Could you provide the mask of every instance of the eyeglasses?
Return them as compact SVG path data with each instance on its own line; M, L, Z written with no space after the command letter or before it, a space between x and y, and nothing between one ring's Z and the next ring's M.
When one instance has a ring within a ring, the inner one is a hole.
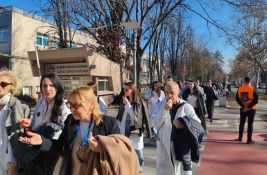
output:
M12 84L13 83L4 82L0 82L0 86L3 88L5 88L7 86Z
M75 109L76 110L81 106L83 105L79 104L73 104L70 102L66 102L66 106L70 109Z

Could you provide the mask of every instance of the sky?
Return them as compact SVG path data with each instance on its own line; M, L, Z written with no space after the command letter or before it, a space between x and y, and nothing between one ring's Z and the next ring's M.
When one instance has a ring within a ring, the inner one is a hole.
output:
M189 23L194 28L196 38L206 43L209 50L213 52L217 50L221 51L225 61L224 69L227 73L230 69L229 64L229 60L234 58L236 56L237 52L235 48L229 44L225 42L225 39L222 32L219 32L217 28L211 25L210 24L208 28L206 21L202 19L197 15L191 12L187 18L190 18ZM233 22L232 17L232 10L228 7L224 6L220 2L220 0L203 0L209 3L206 4L206 9L211 17L216 20L220 23L224 25L232 25ZM38 0L0 0L0 6L14 6L23 10L28 11L39 11L38 4ZM192 7L194 9L200 12L204 13L199 5L197 0L188 0ZM208 7L213 7L211 8Z
M199 38L199 40L204 40L204 41L209 49L209 50L214 52L218 50L222 53L225 62L224 69L227 72L231 71L230 70L229 60L234 59L237 54L237 51L235 47L226 42L226 38L224 33L217 28L211 24L207 25L207 22L198 15L191 13L190 16L190 22L188 22L192 25L195 32L196 38ZM233 16L234 13L232 8L230 8L220 0L205 0L209 2L208 6L205 6L205 10L207 10L207 13L220 24L227 27L231 27L234 23ZM195 3L191 3L195 5L191 6L203 15L204 13L199 4ZM190 0L193 2L198 2L195 0Z

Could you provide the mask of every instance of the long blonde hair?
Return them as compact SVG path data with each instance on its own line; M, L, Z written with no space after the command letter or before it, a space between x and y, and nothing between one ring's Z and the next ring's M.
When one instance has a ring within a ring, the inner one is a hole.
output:
M68 98L72 96L73 97L75 98L77 103L80 104L85 107L84 103L89 102L93 102L94 106L92 112L92 114L95 124L99 124L102 119L102 115L100 111L99 110L99 104L97 103L96 96L94 94L93 88L89 86L83 86L72 90L68 96Z
M17 79L13 73L9 71L7 72L0 72L0 77L4 77L8 79L9 79L10 82L8 82L12 84L11 85L10 93L14 95L15 94L17 93L17 84L18 86L17 81Z

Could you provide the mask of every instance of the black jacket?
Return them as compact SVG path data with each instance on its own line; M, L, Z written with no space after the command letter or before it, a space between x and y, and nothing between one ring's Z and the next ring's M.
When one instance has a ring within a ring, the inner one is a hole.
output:
M188 163L192 161L197 163L198 161L199 163L199 155L200 157L199 150L199 145L202 140L202 138L204 135L204 130L200 123L187 117L178 118L178 119L184 126L184 128L180 129L175 129L175 137L173 137L173 141L175 153L175 159L184 162L188 162ZM189 155L189 160L186 160L187 155Z
M58 158L59 156L59 152L64 158L64 163L66 168L67 166L67 170L64 174L64 175L68 175L68 173L71 173L71 154L73 146L73 142L78 130L77 129L77 124L80 122L74 119L70 113L65 122L65 126L58 140L54 140L51 144L51 140L43 138L43 141L42 148L47 149L51 148L49 152L57 153L56 154ZM93 130L93 136L100 135L105 135L118 134L121 132L120 131L117 120L115 118L107 116L102 116L102 120L98 125L94 125Z
M191 161L195 162L199 162L199 144L201 143L203 135L204 135L204 130L200 123L197 121L189 117L185 116L177 119L183 124L184 128L178 129L174 126L172 128L172 133L171 138L173 142L174 145L175 159L183 162L184 166L187 165L191 166ZM178 109L185 103L181 103L172 111L170 111L171 116L173 121L175 115Z
M204 117L206 113L206 111L204 101L203 95L200 93L198 93L197 96L197 106L200 110L201 116L198 117ZM189 96L190 91L191 90L187 89L186 90L183 94L182 98L187 101L188 96Z
M134 123L134 129L139 129L141 133L142 132L146 129L147 137L150 138L151 138L151 127L148 113L146 104L144 100L142 98L138 97L137 96L136 102L131 103L131 104L133 107L135 116ZM124 105L122 98L121 100L118 111L117 118L120 122L121 121L124 113L124 109L125 103Z
M73 140L77 133L77 125L79 122L78 120L74 120L74 119L70 113L65 122L65 126L62 133L59 138L59 139L54 142L52 148L52 150L55 150L61 152L63 149L63 151L67 149L73 149L70 146L73 141ZM102 120L98 125L94 125L93 130L93 136L100 135L104 135L104 136L112 134L118 134L121 132L120 131L117 120L115 118L108 116L104 116L106 115L102 116Z
M42 145L36 145L32 146L30 145L26 146L28 147L22 146L26 144L21 145L21 151L19 148L17 152L18 156L24 156L21 160L25 159L25 161L23 162L18 162L18 167L19 175L36 175L34 174L43 175L52 175L52 174L60 153L55 150L51 149L52 144L55 140L52 139L54 133L62 129L63 128L59 125L55 123L46 123L48 124L42 126L36 132L40 134L42 138L43 142ZM32 158L33 157L32 161L30 158ZM13 152L15 152L14 149Z
M214 101L214 100L218 100L218 98L215 93L214 89L211 87L209 87L205 86L204 88L204 92L206 95L206 103L210 103Z

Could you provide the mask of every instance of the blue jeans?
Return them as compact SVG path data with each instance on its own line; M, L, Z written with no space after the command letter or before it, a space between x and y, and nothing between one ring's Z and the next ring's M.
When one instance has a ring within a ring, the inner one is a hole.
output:
M139 150L135 150L137 154L138 157L141 170L143 170L144 166L144 156L143 149Z

